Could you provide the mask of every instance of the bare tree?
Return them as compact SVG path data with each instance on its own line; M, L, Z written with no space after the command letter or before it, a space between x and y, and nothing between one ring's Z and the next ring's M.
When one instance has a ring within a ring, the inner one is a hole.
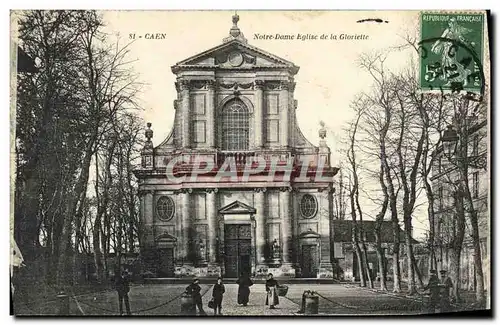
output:
M356 157L356 135L358 131L358 126L364 110L363 103L355 102L353 106L356 112L356 116L354 122L352 123L348 133L349 139L349 148L347 152L348 161L350 165L352 180L353 180L349 194L351 203L351 214L353 222L353 242L358 260L361 282L361 286L366 286L367 283L370 288L373 288L373 281L368 262L368 257L366 243L366 233L364 232L363 221L363 211L362 211L359 199L359 178L358 163ZM357 220L357 214L359 217L359 223Z
M394 106L394 101L395 97L393 84L394 80L387 76L384 66L385 59L384 55L379 54L374 56L365 55L360 57L359 64L364 69L371 75L374 81L374 86L373 93L366 95L370 102L371 107L382 110L381 118L383 122L378 135L378 141L380 145L380 160L383 167L383 174L385 177L385 183L389 197L389 203L393 233L392 257L393 263L394 292L401 292L401 275L399 262L400 252L400 246L398 208L398 203L396 187L394 182L395 178L398 181L396 172L394 171L392 162L390 161L391 157L388 153L388 144L390 140L388 136L390 129L393 124Z

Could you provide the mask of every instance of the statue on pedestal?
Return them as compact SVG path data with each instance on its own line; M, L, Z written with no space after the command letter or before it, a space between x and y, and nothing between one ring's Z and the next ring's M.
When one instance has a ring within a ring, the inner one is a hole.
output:
M198 248L199 256L198 261L199 259L199 264L204 265L202 264L206 264L206 256L205 245L203 241L204 240L200 240L198 244Z
M271 252L272 254L272 260L274 264L279 264L281 261L281 256L280 247L277 239L274 239L272 246Z

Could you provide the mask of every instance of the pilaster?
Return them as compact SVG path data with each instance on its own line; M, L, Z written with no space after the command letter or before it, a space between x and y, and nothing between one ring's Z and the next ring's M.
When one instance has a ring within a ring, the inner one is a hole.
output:
M217 211L216 202L216 189L207 189L206 200L206 209L208 225L208 233L209 251L208 249L209 255L209 264L216 264L217 250L217 230L218 224L216 212Z
M216 85L214 80L207 80L207 87L208 91L207 96L207 127L206 132L207 140L207 144L211 149L215 149L215 124L216 116L215 118L216 109L215 111L216 103Z
M264 88L264 81L260 80L255 80L255 111L254 115L255 125L254 130L255 148L263 148L263 121L264 99L264 94L263 96Z
M289 81L282 81L281 84L279 100L280 112L280 125L281 123L280 132L280 142L283 147L289 147L289 114Z
M266 242L265 239L265 203L264 205L265 198L265 194L266 188L256 188L255 191L255 203L256 213L255 217L256 225L256 261L257 267L265 263L265 258L264 251Z
M185 80L181 80L179 83L181 95L181 100L182 132L182 148L188 148L191 146L190 131L190 86L189 81Z
M290 196L292 189L291 187L281 188L282 192L280 196L281 211L282 213L281 217L282 239L282 258L283 264L291 264L292 262L291 256L292 250L292 238L293 234L292 229L292 216L290 212Z
M319 225L318 229L321 236L320 249L320 259L319 272L318 276L321 278L333 278L332 250L332 243L330 239L331 233L331 229L330 210L329 212L330 204L330 200L332 188L327 186L326 188L318 190L319 206Z
M180 254L185 264L191 264L192 251L191 247L192 245L190 236L191 234L191 229L190 198L190 194L193 190L185 190L180 194L182 197L182 244L180 250L181 250Z

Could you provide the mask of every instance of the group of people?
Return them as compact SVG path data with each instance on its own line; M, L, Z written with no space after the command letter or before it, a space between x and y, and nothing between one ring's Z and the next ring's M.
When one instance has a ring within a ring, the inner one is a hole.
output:
M237 303L243 306L247 306L249 301L250 292L250 288L253 284L253 282L247 274L241 274L241 276L237 279L236 284L238 284L238 290ZM214 309L214 315L222 315L222 306L223 296L225 292L225 288L221 277L219 277L216 284L214 286L212 292L212 299L209 304L209 307ZM279 304L278 291L277 293L278 286L278 282L273 278L273 274L269 273L266 282L266 302L265 304L270 306L270 309L275 309L275 306ZM199 283L199 279L195 279L186 289L186 292L191 294L198 310L199 314L206 315L206 313L203 308L201 289Z
M447 274L446 270L440 270L441 279L439 279L437 275L436 270L430 270L430 275L429 282L425 289L430 291L429 312L434 313L438 307L441 312L451 312L450 290L454 287L451 278Z

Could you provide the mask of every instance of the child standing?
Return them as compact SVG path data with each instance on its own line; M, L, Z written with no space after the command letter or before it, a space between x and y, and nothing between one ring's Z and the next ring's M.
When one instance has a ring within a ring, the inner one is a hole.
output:
M220 316L221 315L222 315L221 311L222 307L223 294L225 293L225 288L222 282L222 278L218 276L217 282L214 286L212 295L214 303L214 315L217 315L217 309Z

